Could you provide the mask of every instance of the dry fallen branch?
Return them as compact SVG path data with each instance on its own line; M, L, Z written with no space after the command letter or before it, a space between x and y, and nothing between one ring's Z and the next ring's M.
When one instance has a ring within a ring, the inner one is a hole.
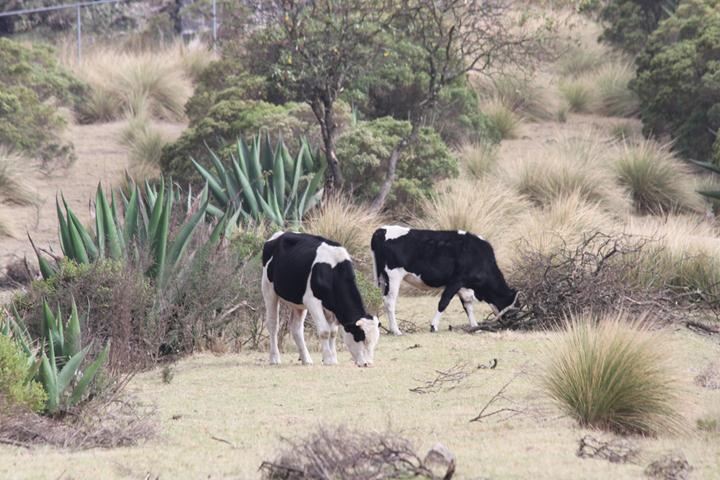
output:
M504 413L510 414L505 419L527 412L525 410L508 407L504 407L485 413L486 411L498 401L502 400L509 401L504 395L507 388L516 380L518 376L525 372L521 370L507 381L486 403L481 410L478 415L470 420L471 424L473 422L480 421L488 417Z
M497 359L492 359L488 365L481 365L473 367L463 362L459 362L447 370L435 370L437 375L432 379L424 382L420 385L409 389L411 392L420 394L435 393L443 390L448 391L452 390L475 371L479 369L494 369L497 365Z
M583 458L596 458L605 459L613 463L623 463L632 462L636 459L640 449L625 439L620 438L607 441L598 440L588 434L580 439L577 456Z

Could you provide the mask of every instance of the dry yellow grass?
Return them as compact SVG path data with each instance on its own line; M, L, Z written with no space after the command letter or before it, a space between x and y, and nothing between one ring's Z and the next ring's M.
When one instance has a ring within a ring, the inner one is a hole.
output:
M583 459L576 456L579 438L587 434L598 436L598 432L579 428L544 397L535 372L539 371L541 352L555 334L537 333L466 334L444 330L437 334L423 333L398 337L382 336L378 348L376 365L368 370L354 367L346 350L339 353L341 364L336 367L303 367L294 360L277 368L268 366L266 352L247 352L237 355L199 356L177 363L171 384L162 383L161 368L136 376L128 388L143 402L156 405L161 436L139 447L75 452L42 448L27 450L0 445L0 478L56 479L60 473L72 478L258 478L257 469L263 459L273 458L280 443L279 436L303 436L320 423L343 424L365 430L382 431L389 427L415 442L421 453L440 441L457 455L457 480L482 478L547 479L640 479L645 465L670 449L681 448L694 468L694 478L712 478L717 471L720 446L717 435L702 434L677 437L631 438L643 450L639 464L614 464L606 461ZM674 345L672 360L685 375L681 385L690 392L681 412L689 423L720 401L720 391L694 387L692 376L720 354L720 346L706 338L682 331L671 334ZM461 361L473 368L494 358L499 360L495 370L476 370L453 390L421 395L408 390L436 376L435 369L447 369ZM400 298L398 317L416 322L424 332L436 307L437 297ZM494 404L488 411L504 407L520 408L527 413L505 420L500 414L469 424L500 387L520 371L525 371L506 390L507 401ZM447 310L444 324L464 325L467 321L457 301ZM289 361L295 346L286 338L286 356ZM317 341L309 341L312 356L318 358Z

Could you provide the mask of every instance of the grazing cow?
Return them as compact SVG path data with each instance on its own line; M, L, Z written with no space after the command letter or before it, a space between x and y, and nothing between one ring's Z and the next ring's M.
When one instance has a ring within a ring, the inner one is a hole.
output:
M402 280L418 288L443 288L437 311L431 323L431 332L437 332L440 318L453 296L458 295L472 327L477 326L473 313L472 304L474 299L487 302L497 314L514 304L518 292L508 286L497 264L491 245L479 236L463 231L437 231L412 229L399 226L384 226L374 232L371 242L371 247L374 259L374 271L377 284L382 289L385 308L389 319L390 330L396 335L400 335L394 310Z
M374 350L379 338L379 323L377 318L367 313L357 286L351 260L347 251L337 243L318 236L289 232L280 232L273 235L264 245L262 259L263 266L262 291L266 308L266 323L270 336L270 364L280 364L280 356L277 343L279 303L283 302L293 308L289 326L303 364L313 364L304 340L304 321L309 311L315 323L318 334L321 339L323 364L328 365L338 364L335 342L339 326L343 326L345 342L357 366L367 366L373 363Z

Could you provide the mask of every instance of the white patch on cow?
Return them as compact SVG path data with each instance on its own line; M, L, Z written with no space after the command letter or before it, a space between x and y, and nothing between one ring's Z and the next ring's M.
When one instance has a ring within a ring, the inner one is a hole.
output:
M478 238L482 240L484 240L486 239L482 236L478 234L472 234L474 235Z
M458 234L462 235L466 235L467 233L466 231L462 230L458 230Z
M398 226L390 225L392 226L385 226L381 227L386 231L385 240L390 240L399 238L409 233L410 229L406 227Z
M396 303L398 298L400 286L407 273L404 268L389 269L385 266L385 271L388 277L387 294L383 296L383 301L386 312L388 316L389 328L394 335L400 335L402 334L398 326L395 315Z
M316 257L313 263L313 265L317 263L324 263L328 264L333 268L338 264L344 261L350 261L351 259L346 249L338 246L332 246L324 242L317 248Z
M435 332L439 331L439 322L443 312L437 311L431 323L431 332Z
M279 231L275 233L267 240L268 242L274 240L278 238L286 232L280 231Z
M379 339L380 334L379 329L379 320L374 315L372 319L362 318L357 321L355 325L362 329L365 335L365 340L361 342L356 342L352 334L345 332L344 337L345 343L353 358L357 366L366 367L371 366L374 360L374 351Z
M478 325L474 317L473 307L473 303L475 299L474 290L467 288L461 288L459 291L459 295L463 304L464 309L468 317L469 323L472 328Z
M262 294L264 299L266 311L266 326L268 330L270 339L270 364L279 364L281 363L278 345L279 315L279 297L275 291L272 283L269 279L267 272L268 267L273 258L271 258L263 268L263 272L261 286Z

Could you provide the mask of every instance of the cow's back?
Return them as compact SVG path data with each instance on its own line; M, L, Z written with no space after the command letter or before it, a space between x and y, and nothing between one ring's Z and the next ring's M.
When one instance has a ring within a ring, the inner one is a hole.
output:
M263 266L267 266L267 276L277 294L285 300L300 305L307 288L308 280L319 246L324 242L334 246L339 244L318 236L286 232L267 241L263 249Z

